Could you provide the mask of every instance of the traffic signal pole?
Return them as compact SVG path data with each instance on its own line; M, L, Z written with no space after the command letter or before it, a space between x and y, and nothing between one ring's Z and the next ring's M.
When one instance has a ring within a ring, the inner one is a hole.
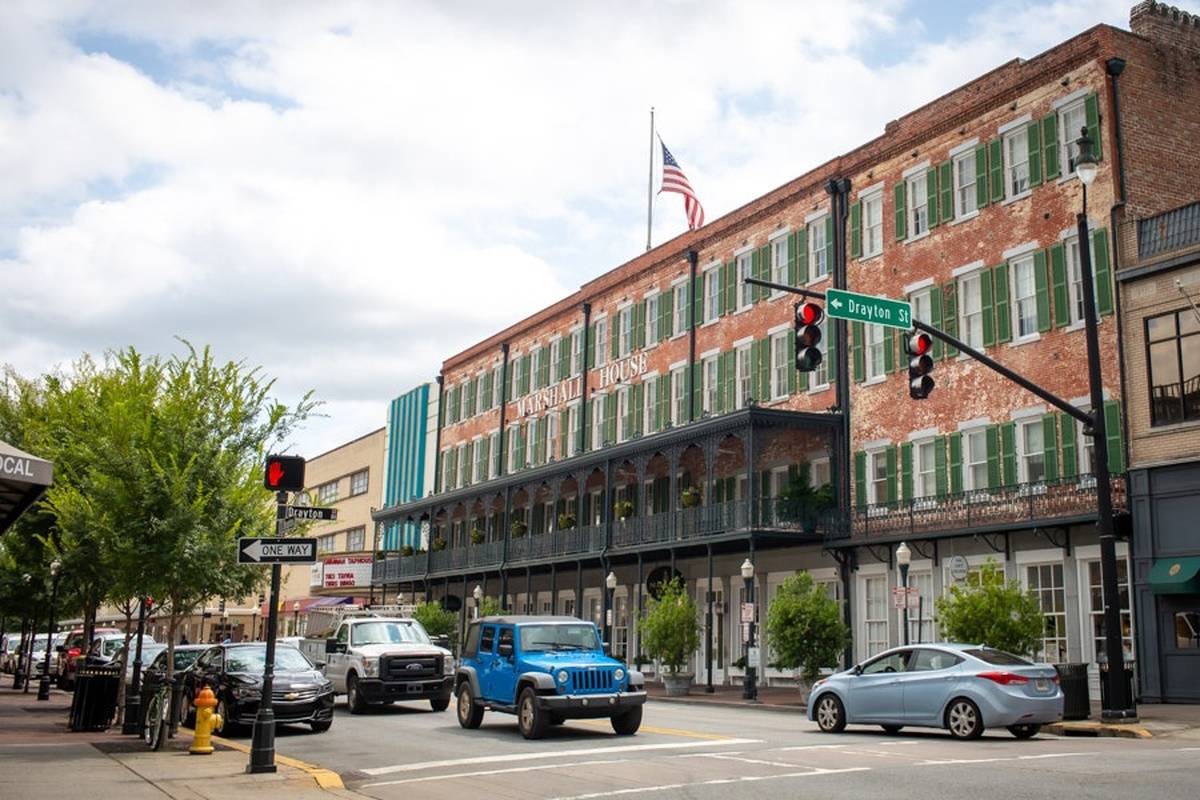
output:
M264 671L260 703L254 722L249 764L247 768L247 773L276 773L275 756L275 719L273 711L273 680L281 572L281 565L275 562L272 566L266 637L266 647ZM287 491L278 491L277 504L287 505L288 495ZM276 536L282 536L284 520L278 519L276 523Z

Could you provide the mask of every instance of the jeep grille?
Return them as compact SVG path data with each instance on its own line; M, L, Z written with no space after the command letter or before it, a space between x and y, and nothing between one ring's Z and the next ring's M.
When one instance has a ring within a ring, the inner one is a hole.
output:
M594 667L596 668L574 668L569 670L570 679L568 692L572 694L611 693L618 691L619 687L615 683L613 676L614 670L610 668Z

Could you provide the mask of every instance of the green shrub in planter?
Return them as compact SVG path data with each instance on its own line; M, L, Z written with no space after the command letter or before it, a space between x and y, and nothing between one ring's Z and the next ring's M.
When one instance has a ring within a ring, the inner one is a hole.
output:
M576 524L576 519L574 515L569 513L563 513L558 515L557 521L559 530L570 530L575 528Z
M767 618L767 634L778 668L786 670L799 670L801 679L809 685L818 678L823 667L836 666L849 640L849 630L843 621L838 603L827 595L825 589L817 585L806 571L788 578L781 584L775 597L770 603Z
M436 537L431 543L431 551L438 552L445 550L447 546L446 540L440 537Z
M412 556L414 553L414 549L411 545L407 545L402 546L400 550L400 555L404 557Z
M510 531L512 538L523 538L527 532L528 528L527 524L523 520L517 519L518 520L513 520L510 526Z
M684 508L692 508L700 505L702 500L702 494L699 488L693 486L684 490L681 495L681 503Z
M471 543L476 545L481 544L485 541L485 532L475 527L470 534L470 539Z
M458 630L458 615L447 610L438 602L425 602L417 605L412 614L413 618L420 622L430 636L447 636L453 638Z
M478 609L478 617L498 616L502 610L498 599L491 597L484 597L480 602Z
M952 585L947 596L935 600L938 621L944 635L951 641L985 643L989 646L1021 656L1031 656L1041 644L1045 629L1044 615L1036 596L1023 590L1017 580L1005 581L1003 570L990 558L979 574L971 576L965 585Z
M619 500L614 505L614 513L616 517L622 520L626 519L632 516L634 512L634 504L628 500Z
M679 674L692 657L700 643L700 624L697 608L683 581L678 577L662 585L659 599L651 599L644 615L638 622L638 628L642 638L642 646L647 656L661 664L666 672Z

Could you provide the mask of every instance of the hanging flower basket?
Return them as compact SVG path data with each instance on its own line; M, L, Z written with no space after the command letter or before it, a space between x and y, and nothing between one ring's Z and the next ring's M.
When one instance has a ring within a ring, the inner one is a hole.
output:
M400 550L400 555L404 557L411 556L414 554L414 549L411 545L407 545L402 546Z
M435 552L439 552L446 549L447 543L445 539L438 537L433 540L431 544L431 550Z
M558 530L570 530L576 528L576 519L573 514L563 513L558 515Z
M624 520L632 516L634 512L634 504L628 500L622 500L616 502L614 505L614 513L619 519Z
M696 487L689 487L681 493L681 503L684 508L692 508L700 505L702 499L702 495L700 489Z
M527 532L528 528L527 524L522 520L515 520L511 524L510 531L512 538L523 538Z
M484 531L478 528L474 528L470 534L470 542L475 545L482 544L485 540L486 536Z

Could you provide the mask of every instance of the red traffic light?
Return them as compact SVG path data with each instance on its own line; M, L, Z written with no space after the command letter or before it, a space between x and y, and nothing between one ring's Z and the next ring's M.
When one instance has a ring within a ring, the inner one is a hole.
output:
M305 466L305 459L299 456L271 455L266 458L264 477L264 487L276 491L300 491L304 489Z
M796 305L795 309L796 323L802 325L816 325L821 321L824 315L823 309L817 304L810 302L804 302Z
M932 337L925 333L912 333L905 341L905 350L909 355L920 356L927 354L932 348Z
M919 400L926 399L935 386L935 381L927 374L933 370L933 360L930 354L932 349L932 337L927 333L911 331L904 340L903 344L905 352L909 356L908 373L910 398Z

